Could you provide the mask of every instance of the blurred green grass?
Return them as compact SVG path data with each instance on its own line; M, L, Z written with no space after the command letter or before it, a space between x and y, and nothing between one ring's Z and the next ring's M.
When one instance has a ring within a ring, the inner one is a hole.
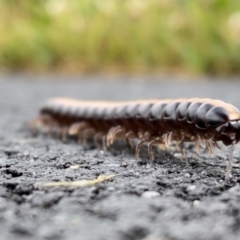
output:
M95 0L43 0L39 1L31 0L0 0L0 69L6 71L40 71L95 72L100 70L121 71L153 71L184 72L198 74L213 74L224 75L240 73L240 1L218 0Z

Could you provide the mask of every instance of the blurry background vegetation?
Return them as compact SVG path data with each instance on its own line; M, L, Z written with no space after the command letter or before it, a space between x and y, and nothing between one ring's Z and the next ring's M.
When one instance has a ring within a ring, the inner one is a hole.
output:
M105 71L128 72L163 72L203 74L235 75L240 73L240 1L234 0L119 0L0 0L0 71L28 71L47 72L56 71L73 73Z

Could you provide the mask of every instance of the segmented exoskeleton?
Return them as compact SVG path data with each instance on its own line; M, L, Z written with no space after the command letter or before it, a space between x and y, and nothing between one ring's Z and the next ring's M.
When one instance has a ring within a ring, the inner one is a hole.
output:
M130 139L134 138L139 139L136 148L136 156L139 156L141 146L146 142L150 159L154 159L152 148L153 144L164 144L168 147L174 140L184 156L184 149L183 147L185 142L194 142L198 154L201 146L206 146L211 154L213 152L212 147L215 146L219 148L218 141L222 142L225 146L230 146L230 152L226 175L226 179L229 179L232 167L234 145L240 140L240 113L237 108L220 100L204 99L197 98L189 99L146 100L126 102L103 102L80 101L71 99L57 98L52 98L42 107L39 117L33 121L31 125L33 129L40 129L49 133L55 131L59 133L64 140L69 135L77 135L80 142L84 142L90 137L92 137L96 146L98 146L101 139L105 151L117 138L124 138L131 147L132 143Z

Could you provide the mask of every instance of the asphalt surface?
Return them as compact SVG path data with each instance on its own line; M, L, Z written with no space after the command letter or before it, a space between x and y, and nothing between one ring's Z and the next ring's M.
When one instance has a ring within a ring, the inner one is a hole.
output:
M45 239L49 240L62 239L81 239L85 240L102 239L136 240L140 239L153 240L173 240L240 239L240 179L239 158L240 148L235 149L234 158L233 178L227 184L224 180L227 155L227 150L220 151L215 150L215 156L211 157L204 149L200 156L196 155L192 146L186 146L187 159L179 158L179 151L172 147L169 151L156 150L156 159L153 163L148 158L144 147L140 159L136 159L133 150L128 149L124 143L117 143L105 153L91 145L81 146L72 141L64 143L58 140L42 136L32 136L26 127L28 122L37 116L39 108L47 98L57 96L99 100L123 100L155 98L199 97L217 98L233 104L240 108L239 93L240 83L235 81L194 81L190 82L178 80L174 81L167 77L158 82L156 78L135 79L125 78L120 81L111 81L102 77L87 78L12 76L0 76L0 222L0 239ZM89 187L79 188L43 188L42 184L51 181L70 181L96 179L99 175L116 174L115 178Z

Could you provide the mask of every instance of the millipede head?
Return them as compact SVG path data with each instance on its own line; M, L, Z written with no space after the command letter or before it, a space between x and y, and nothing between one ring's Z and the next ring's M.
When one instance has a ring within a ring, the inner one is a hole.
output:
M222 142L227 146L240 141L240 120L232 120L234 121L230 121L217 127L215 130L218 134L221 139Z
M229 123L229 127L233 130L235 134L235 138L236 142L239 142L240 140L240 120L236 120L238 121L230 121Z

